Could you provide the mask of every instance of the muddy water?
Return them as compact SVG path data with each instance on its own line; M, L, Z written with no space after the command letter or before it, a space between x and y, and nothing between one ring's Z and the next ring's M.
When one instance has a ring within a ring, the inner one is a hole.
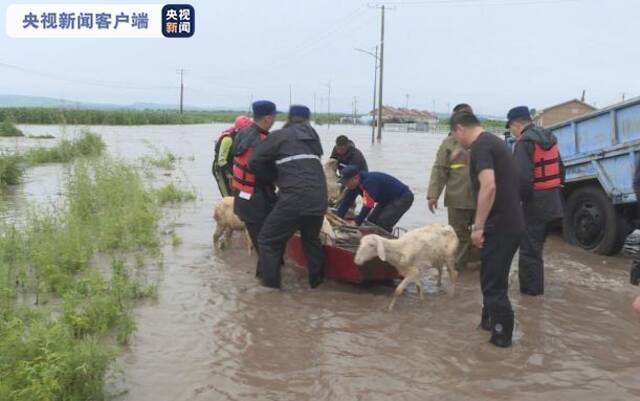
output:
M161 149L168 148L183 157L182 168L187 178L185 184L197 188L199 201L174 212L183 246L166 249L158 300L141 305L136 311L138 329L129 348L119 360L125 379L112 383L108 392L118 394L117 400L425 400L640 400L640 325L635 320L629 306L635 291L627 285L629 260L623 257L605 258L574 249L553 236L547 247L547 288L544 298L526 298L511 290L517 321L514 347L506 350L490 347L487 334L477 329L481 301L477 271L462 275L455 299L433 285L432 274L424 278L429 293L422 303L412 289L400 299L393 314L385 311L392 289L387 287L362 287L329 282L314 291L307 288L305 278L286 266L282 292L264 291L253 278L254 258L247 254L242 238L237 238L231 251L213 251L211 209L218 196L210 175L212 136L224 126L178 127L94 127L108 143L110 151L132 159L150 153L147 141ZM428 213L424 199L429 170L441 137L415 134L386 133L382 146L369 146L369 129L346 127L318 128L329 153L331 140L343 132L354 138L368 158L371 170L385 170L403 179L416 193L416 203L399 224L409 229L432 222L447 221L443 209L434 216ZM17 208L23 199L45 200L56 195L59 168L47 166L30 171L27 182L5 200ZM56 127L22 127L30 134L56 131ZM517 288L517 275L512 277L512 288Z

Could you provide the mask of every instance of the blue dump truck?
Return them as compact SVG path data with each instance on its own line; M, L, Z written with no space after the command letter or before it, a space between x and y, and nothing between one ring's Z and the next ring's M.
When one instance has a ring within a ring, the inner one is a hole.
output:
M638 225L638 201L633 189L633 176L640 157L640 97L549 127L558 139L560 152L566 166L566 181L564 189L565 201L565 216L563 220L563 235L567 242L602 255L612 255L618 253L623 246L626 238Z

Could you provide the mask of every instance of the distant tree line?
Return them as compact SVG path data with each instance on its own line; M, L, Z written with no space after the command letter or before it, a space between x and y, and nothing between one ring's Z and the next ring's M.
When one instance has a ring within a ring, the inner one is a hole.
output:
M39 108L16 107L14 108L0 108L0 121L9 121L19 124L37 124L52 125L59 124L82 125L156 125L179 124L202 124L216 122L232 122L239 113L235 112L220 111L210 112L189 111L182 114L176 111L134 110L97 110L75 109Z
M17 124L55 125L59 124L80 125L163 125L186 124L226 123L232 123L238 115L247 113L232 111L188 111L181 114L177 111L165 110L103 110L55 108L10 107L12 108L0 108L0 121L8 121ZM338 122L342 114L321 115L318 115L318 123ZM286 113L280 113L277 118L281 121L286 119Z

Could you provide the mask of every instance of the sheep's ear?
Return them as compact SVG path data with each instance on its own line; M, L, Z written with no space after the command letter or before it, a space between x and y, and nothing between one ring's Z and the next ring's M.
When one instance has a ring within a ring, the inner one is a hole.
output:
M382 237L377 236L375 237L376 239L377 251L379 259L383 261L384 262L386 262L386 254L383 242L381 238Z

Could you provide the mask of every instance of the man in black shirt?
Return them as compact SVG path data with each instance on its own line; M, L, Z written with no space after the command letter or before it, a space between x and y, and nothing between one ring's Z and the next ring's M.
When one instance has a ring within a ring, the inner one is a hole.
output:
M481 327L492 332L490 343L500 347L507 347L511 345L514 322L514 315L508 295L508 278L512 261L525 229L524 220L518 190L518 179L516 166L503 141L493 134L484 131L477 118L473 113L463 111L453 115L450 121L451 131L459 143L466 148L470 148L470 172L473 190L477 199L477 208L471 235L472 243L481 249L481 287L483 295L483 305Z
M343 168L349 165L353 165L357 166L359 171L368 172L368 166L365 158L361 151L355 147L355 145L346 135L341 135L336 138L336 144L332 151L330 158L338 160L338 172L342 172Z

